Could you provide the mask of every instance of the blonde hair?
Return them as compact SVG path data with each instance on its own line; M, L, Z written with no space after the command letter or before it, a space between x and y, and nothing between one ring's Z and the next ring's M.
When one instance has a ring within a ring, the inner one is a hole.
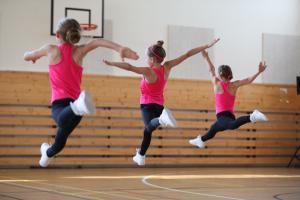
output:
M75 19L69 18L65 18L61 20L60 20L57 27L57 31L56 32L60 34L62 38L63 41L66 42L73 44L75 44L79 42L81 38L81 29L80 25Z

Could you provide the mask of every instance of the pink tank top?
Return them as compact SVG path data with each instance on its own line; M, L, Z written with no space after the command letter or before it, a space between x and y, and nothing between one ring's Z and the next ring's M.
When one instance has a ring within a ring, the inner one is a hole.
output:
M58 47L61 53L61 61L57 64L49 64L49 72L51 87L52 95L51 99L51 103L57 100L66 98L77 99L81 91L80 87L83 68L77 64L73 60L73 45L68 43L59 44Z
M146 79L144 78L141 80L140 87L141 94L140 99L140 104L146 104L155 103L161 105L165 104L164 103L164 94L163 94L166 81L164 77L164 66L159 67L161 68L151 67L151 68L155 73L157 77L157 81L154 83L148 83Z
M216 114L217 114L224 111L228 111L234 114L234 110L235 96L229 93L229 81L228 83L221 81L220 83L223 89L223 93L221 94L215 94L216 106Z

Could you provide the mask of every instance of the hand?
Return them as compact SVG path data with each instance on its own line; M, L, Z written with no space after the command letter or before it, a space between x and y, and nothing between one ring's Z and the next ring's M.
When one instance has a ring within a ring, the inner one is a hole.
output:
M203 58L207 59L208 57L208 52L205 50L204 50L200 53L202 53Z
M215 38L217 39L214 39L211 43L207 45L207 48L209 48L213 46L215 44L221 39L219 38Z
M259 73L261 73L265 70L267 66L265 60L264 62L260 62L259 65Z
M124 60L124 58L128 58L130 59L137 60L139 57L136 52L127 47L122 47L119 52L123 62Z
M37 59L32 57L31 55L30 57L31 53L32 52L26 52L24 55L24 60L26 61L30 61L34 64L35 63Z
M112 66L114 64L110 61L106 60L103 59L103 62L107 65Z

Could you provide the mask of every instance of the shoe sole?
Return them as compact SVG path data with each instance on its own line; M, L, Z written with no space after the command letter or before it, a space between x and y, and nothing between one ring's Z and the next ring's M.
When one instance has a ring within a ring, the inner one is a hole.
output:
M193 143L194 142L189 141L189 144L199 147L198 145Z
M94 114L96 113L96 109L94 105L91 97L89 93L85 91L83 92L84 98L84 103L85 103L88 114Z
M205 148L205 146L200 146L196 144L195 144L189 140L189 142L190 144L195 146L201 149Z
M177 122L174 117L173 117L171 112L168 108L164 108L164 110L165 110L167 114L169 119L170 119L171 123L171 125L169 126L176 127L177 126Z
M43 143L40 148L41 157L39 161L39 164L40 166L45 168L46 167L49 165L50 161L45 165L41 163L41 159L43 156L42 150L42 146L45 144L46 144L48 143ZM49 148L49 147L48 146L48 148Z
M254 112L258 113L256 114L262 117L260 118L263 119L258 121L268 121L268 118L261 112L257 110L254 110L253 114Z
M135 163L139 166L144 166L146 164L140 164L133 158L132 158L134 162Z

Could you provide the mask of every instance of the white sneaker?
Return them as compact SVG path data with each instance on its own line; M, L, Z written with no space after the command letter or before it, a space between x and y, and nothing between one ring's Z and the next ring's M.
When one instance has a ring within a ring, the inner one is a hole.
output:
M53 157L50 158L48 157L46 151L47 153L47 151L50 147L51 146L47 143L43 143L40 148L41 156L39 163L41 167L47 167L50 163L52 161Z
M141 166L145 165L145 154L144 156L140 155L139 150L140 149L136 149L136 154L133 158L133 160L137 165Z
M172 115L171 111L167 108L164 108L163 112L162 113L159 118L159 123L164 126L167 126L176 127L177 123L175 119Z
M253 122L264 121L268 121L267 117L262 113L260 111L256 110L254 110L253 113L250 114L250 121Z
M196 146L200 148L205 148L205 143L202 141L201 136L199 136L194 139L189 140L189 143Z
M73 102L70 103L71 108L72 110L76 115L80 115L80 116L84 115L95 114L96 110L96 109L92 101L91 97L89 93L85 91L82 91L79 96L78 99Z

